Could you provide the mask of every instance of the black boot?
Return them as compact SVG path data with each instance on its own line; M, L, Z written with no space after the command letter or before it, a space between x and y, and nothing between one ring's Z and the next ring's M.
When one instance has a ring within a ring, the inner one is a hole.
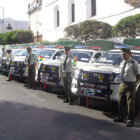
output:
M124 118L118 117L117 117L112 120L115 122L124 122Z

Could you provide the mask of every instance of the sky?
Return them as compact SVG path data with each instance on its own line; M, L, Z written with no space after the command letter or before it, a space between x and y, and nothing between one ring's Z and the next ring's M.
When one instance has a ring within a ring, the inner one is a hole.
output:
M1 7L4 7L4 18L11 18L17 20L24 20L28 21L28 13L27 15L28 10L28 6L29 0L0 0L0 18L3 18L3 14L2 10L3 11Z

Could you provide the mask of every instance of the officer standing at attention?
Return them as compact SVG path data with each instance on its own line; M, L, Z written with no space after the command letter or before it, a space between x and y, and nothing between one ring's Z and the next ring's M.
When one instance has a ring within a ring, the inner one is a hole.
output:
M61 60L59 71L59 79L61 79L62 77L63 81L64 95L65 95L64 102L65 103L69 102L69 98L71 93L71 79L72 65L72 56L70 56L70 48L68 47L63 48L65 49L65 55L64 59Z
M11 54L12 50L7 50L7 54L8 52L6 61L7 67L8 77L8 81L11 81L10 66L13 62L14 58L15 57Z
M5 48L2 48L2 57L6 57L7 55L6 50L5 52Z
M36 69L35 68L38 61L38 59L36 55L34 54L32 54L32 50L29 46L29 48L27 48L28 54L25 59L25 64L27 64L28 68L28 88L31 89L31 88L35 90L36 89L35 74Z
M118 104L119 108L119 113L118 117L113 120L115 122L124 122L125 116L127 111L127 122L126 127L132 127L133 125L134 118L135 112L135 106L136 88L136 84L140 79L140 68L138 62L131 58L131 51L129 49L123 48L122 51L122 58L123 60L121 64L120 65L121 69L121 73L120 76L121 82L120 84L118 96L119 96Z

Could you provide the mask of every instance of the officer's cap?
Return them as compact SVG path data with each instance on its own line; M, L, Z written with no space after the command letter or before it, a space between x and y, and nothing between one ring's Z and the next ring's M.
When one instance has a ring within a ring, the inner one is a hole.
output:
M126 48L122 48L121 51L122 54L131 54L131 53L130 49Z
M11 53L13 51L9 49L8 48L7 53Z
M26 49L29 51L33 50L29 47Z
M69 51L70 49L70 47L66 46L64 47L65 51Z

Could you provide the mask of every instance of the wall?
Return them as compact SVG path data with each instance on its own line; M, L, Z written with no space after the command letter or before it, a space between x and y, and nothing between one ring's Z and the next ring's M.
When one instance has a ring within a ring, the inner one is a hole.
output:
M39 24L36 22L31 22L32 26L34 26L30 28L35 31L36 30L35 28L35 24L37 24L36 27L42 35L42 39L44 40L51 41L55 41L59 39L64 37L64 28L70 25L71 25L87 20L98 20L109 23L109 24L113 26L114 25L121 19L127 16L132 15L139 13L139 8L134 10L130 10L134 8L125 3L124 0L96 0L96 16L92 17L91 16L91 0L43 0L42 3L41 9L38 13L40 14L40 16L38 15L39 20L40 24ZM70 5L73 3L75 3L75 22L71 22L71 10ZM56 27L56 14L55 14L58 9L59 9L60 13L60 26L58 27ZM33 14L31 20L35 21L34 16Z

